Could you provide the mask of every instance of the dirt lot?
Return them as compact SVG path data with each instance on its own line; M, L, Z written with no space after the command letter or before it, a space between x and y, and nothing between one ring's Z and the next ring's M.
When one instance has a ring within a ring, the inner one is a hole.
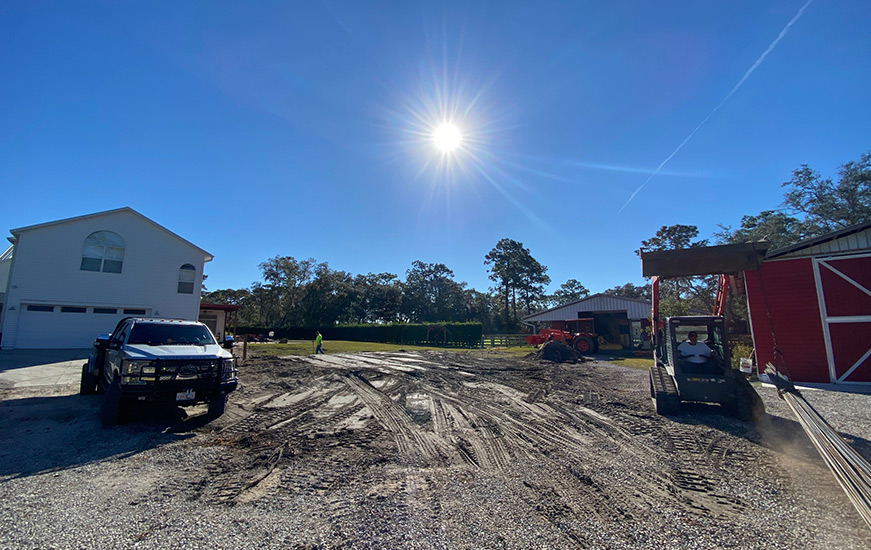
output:
M0 390L0 547L7 548L844 548L871 548L871 534L772 389L760 391L771 414L758 427L716 414L717 406L693 405L674 418L654 416L647 391L647 373L602 362L556 364L484 354L428 353L376 353L250 360L241 368L241 385L222 419L204 423L203 406L180 420L179 409L134 411L132 421L110 430L99 427L99 396L77 396L73 386ZM858 407L867 418L869 401L818 392L808 399L826 415ZM837 425L868 458L871 446L863 436Z

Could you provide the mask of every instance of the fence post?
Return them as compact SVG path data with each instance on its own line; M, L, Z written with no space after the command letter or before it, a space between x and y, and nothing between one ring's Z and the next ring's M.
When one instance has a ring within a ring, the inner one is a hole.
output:
M243 342L243 355L242 359L244 363L245 362L247 358L248 335L246 332L245 338Z

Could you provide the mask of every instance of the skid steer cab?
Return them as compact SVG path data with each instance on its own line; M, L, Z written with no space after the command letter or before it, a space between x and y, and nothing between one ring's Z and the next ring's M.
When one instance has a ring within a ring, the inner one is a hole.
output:
M660 414L675 414L679 412L681 402L703 402L720 404L726 413L737 417L742 420L751 420L764 409L759 397L741 372L731 368L730 350L726 342L725 322L722 316L668 317L657 337L655 353L656 364L650 369L650 391L655 409Z

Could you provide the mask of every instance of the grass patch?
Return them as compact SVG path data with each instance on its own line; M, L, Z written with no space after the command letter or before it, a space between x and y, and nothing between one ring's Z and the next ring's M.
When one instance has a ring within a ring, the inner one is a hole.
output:
M435 350L467 352L472 350L409 345L387 344L383 343L330 340L322 344L323 351L328 354L389 351ZM311 355L315 353L315 347L312 341L290 341L286 344L249 344L248 351L251 355L273 357L278 356Z
M383 343L330 340L323 343L322 348L327 354L344 353L375 352L413 351L428 350L446 351L461 354L502 354L514 357L524 357L536 349L532 346L498 347L482 349L450 348L430 346L388 344ZM273 344L249 343L248 352L251 356L270 357L312 355L316 349L312 341L290 341L285 344ZM238 346L235 353L239 353Z
M647 370L655 364L653 358L637 357L627 357L613 356L606 359L607 362L617 365L642 370Z

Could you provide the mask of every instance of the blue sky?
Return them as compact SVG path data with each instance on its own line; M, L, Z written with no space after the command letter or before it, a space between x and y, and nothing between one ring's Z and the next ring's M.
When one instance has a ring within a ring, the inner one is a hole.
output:
M870 149L871 2L815 0L799 15L807 0L766 1L602 2L7 2L0 9L0 184L3 200L0 228L9 229L128 205L215 255L206 268L209 289L246 287L261 277L257 265L275 254L314 259L354 274L392 272L403 278L414 260L444 264L473 289L488 290L485 255L504 236L521 242L549 269L552 291L572 277L594 292L627 282L642 283L640 264L633 251L663 225L694 224L707 237L721 224L737 226L742 215L779 207L790 172L804 162L826 175ZM450 118L462 131L463 146L448 156L436 150L430 137L435 125ZM631 200L632 195L696 128L696 132Z

